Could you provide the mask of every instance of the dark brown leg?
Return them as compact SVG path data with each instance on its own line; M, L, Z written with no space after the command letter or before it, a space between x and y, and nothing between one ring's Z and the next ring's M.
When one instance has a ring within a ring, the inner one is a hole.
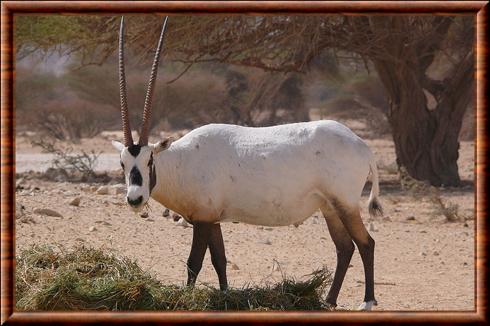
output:
M221 290L226 290L228 287L226 272L227 260L226 260L224 244L221 229L220 224L214 224L211 226L211 230L208 244L210 249L212 263L218 275L220 287Z
M208 243L209 238L211 230L211 224L207 223L193 222L193 237L191 251L187 263L188 277L187 281L187 285L194 285L196 281L198 275L202 267L202 263L207 249Z
M354 245L350 236L339 217L336 211L325 207L321 209L327 223L328 229L332 239L336 247L337 255L337 264L332 284L327 296L326 301L333 306L337 306L337 299L346 273L354 251Z
M375 243L374 239L370 236L363 223L359 212L357 209L349 211L337 209L338 212L343 211L339 215L345 227L358 248L362 259L365 273L365 293L364 302L372 301L376 302L374 292L374 253Z

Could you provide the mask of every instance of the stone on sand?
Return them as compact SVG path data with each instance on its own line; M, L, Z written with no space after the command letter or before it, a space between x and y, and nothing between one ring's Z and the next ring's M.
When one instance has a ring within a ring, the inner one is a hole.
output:
M105 195L109 194L109 187L107 186L101 186L96 190L96 194L101 195Z
M81 201L81 197L79 196L78 196L74 198L69 202L69 205L78 207L79 206Z
M55 217L63 217L60 213L54 210L47 208L36 208L34 211L34 213L41 215L43 215Z

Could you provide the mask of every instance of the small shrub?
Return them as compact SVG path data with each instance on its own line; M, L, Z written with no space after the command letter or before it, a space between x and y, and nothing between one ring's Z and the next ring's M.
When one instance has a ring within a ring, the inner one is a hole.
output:
M453 222L464 221L466 217L459 215L459 205L448 201L444 202L440 195L439 191L436 187L432 193L431 198L432 203L434 203L435 207L435 214L444 216L447 222Z
M441 196L439 189L431 185L427 182L417 180L411 177L406 170L405 167L401 167L399 171L400 175L400 182L403 189L416 198L428 197L434 205L434 215L441 215L445 217L447 222L455 222L465 220L465 218L459 214L459 205L448 201L444 202Z
M83 150L79 153L74 153L73 148L69 147L62 148L56 145L55 142L48 139L41 139L39 140L35 140L31 142L33 146L37 146L42 148L45 152L55 155L51 162L54 168L67 171L70 173L79 173L85 177L95 177L94 167L101 153L102 152L96 152L92 150L88 153Z
M64 141L69 141L73 143L79 143L82 138L92 138L99 134L107 125L106 121L112 116L107 110L100 106L94 106L83 101L73 99L72 101L60 100L52 101L46 104L47 108L37 112L34 127L39 132L51 138Z
M399 169L399 177L401 188L406 191L413 196L417 198L430 194L438 189L432 186L428 181L423 181L417 180L410 176L405 167L401 166Z

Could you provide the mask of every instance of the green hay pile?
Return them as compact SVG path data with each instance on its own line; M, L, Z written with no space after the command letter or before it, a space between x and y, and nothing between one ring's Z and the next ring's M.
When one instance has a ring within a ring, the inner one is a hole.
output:
M281 282L263 287L248 287L223 291L205 286L189 287L163 284L142 269L132 260L105 253L99 250L80 247L68 252L55 250L46 246L35 246L21 252L17 258L16 273L16 308L23 311L44 310L169 310L311 310L326 309L327 305L322 297L325 287L331 283L331 274L325 269L313 272L307 280L300 281L284 278Z

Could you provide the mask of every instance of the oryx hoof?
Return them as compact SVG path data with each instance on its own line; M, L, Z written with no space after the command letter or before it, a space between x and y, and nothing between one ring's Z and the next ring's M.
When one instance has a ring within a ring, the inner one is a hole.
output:
M372 310L372 307L378 304L376 300L370 300L372 301L363 302L358 308L359 311L368 311Z

